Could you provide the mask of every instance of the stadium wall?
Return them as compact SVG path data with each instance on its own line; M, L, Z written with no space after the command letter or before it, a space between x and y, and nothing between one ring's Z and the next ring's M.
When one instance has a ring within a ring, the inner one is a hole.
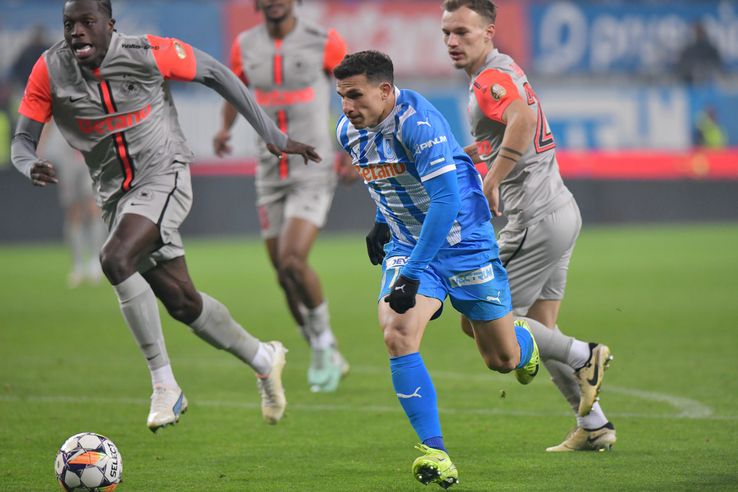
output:
M687 179L682 177L669 180L623 179L567 179L566 183L578 200L585 225L629 223L738 221L738 180ZM193 179L194 199L192 210L182 230L186 238L207 236L258 235L258 221L255 205L255 194L253 178L243 175L195 175ZM58 204L56 192L53 188L35 188L23 177L16 173L0 173L0 243L62 241L62 212ZM369 230L374 217L374 209L362 182L349 185L339 185L326 227L327 231L364 233Z

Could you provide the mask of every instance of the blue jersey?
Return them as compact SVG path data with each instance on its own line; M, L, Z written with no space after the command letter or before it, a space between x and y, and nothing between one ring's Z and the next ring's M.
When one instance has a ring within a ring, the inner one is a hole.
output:
M388 223L394 240L407 245L415 245L417 241L430 204L430 197L424 186L427 181L446 173L454 172L457 178L462 206L446 238L446 246L453 246L471 235L481 226L491 220L489 208L481 189L481 178L470 159L455 139L446 120L435 107L416 91L396 89L396 105L390 115L374 128L356 130L344 114L337 123L337 138L342 147L352 156L354 165L367 186L377 208Z

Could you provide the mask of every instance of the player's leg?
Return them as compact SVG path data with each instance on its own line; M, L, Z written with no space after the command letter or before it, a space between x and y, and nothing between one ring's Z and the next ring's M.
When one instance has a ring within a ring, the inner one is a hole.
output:
M424 454L413 462L413 476L424 484L435 482L449 486L458 481L458 472L446 452L438 414L437 397L433 383L419 352L421 341L426 327L431 318L441 307L446 291L436 274L429 268L422 273L415 307L402 314L395 312L384 299L389 294L402 266L408 257L389 254L382 265L383 273L378 304L378 318L390 360L392 383L400 404L422 444L415 447Z
M526 324L514 321L512 311L511 298L507 275L499 259L495 258L475 270L468 271L469 262L463 257L449 259L444 263L443 278L448 284L450 298L455 309L464 315L462 322L471 327L471 332L481 356L489 369L503 373L515 370L517 379L523 384L528 384L538 372L539 356L535 340Z
M156 297L149 284L137 270L138 266L160 241L159 231L154 223L144 216L132 214L124 214L115 218L113 229L101 252L100 258L103 271L115 290L124 319L146 360L150 373L154 390L147 425L154 431L162 426L174 423L178 420L180 413L186 409L187 403L174 377L163 336Z
M309 342L312 350L311 364L308 373L308 383L313 391L335 391L341 378L349 372L349 365L337 349L337 342L330 324L328 302L324 296L322 286L317 273L308 261L310 251L320 229L325 223L334 192L334 183L311 182L297 183L290 191L286 198L284 214L284 224L280 233L278 260L281 277L296 290L300 302L299 305L304 322L302 326L306 338Z
M85 268L85 273L88 280L94 284L98 284L103 275L99 259L99 255L103 244L106 238L106 232L105 225L102 220L100 210L91 192L84 200L84 213L83 228L85 239L85 246L88 255ZM87 175L89 186L91 184Z
M278 250L279 252L279 236L266 238L264 242L271 264L277 274L279 284L285 296L289 311L304 338L309 342L304 326L305 308L301 305L297 294L293 286L289 283L287 279L282 277L279 273Z
M308 373L308 383L313 391L335 391L347 365L337 349L337 343L330 324L328 304L323 295L321 283L316 272L308 262L308 256L319 229L314 223L302 218L292 217L287 219L280 235L278 259L280 276L286 283L294 288L300 301L300 306L304 306L303 313L303 331L312 349L311 363Z
M280 342L262 342L252 335L233 319L228 309L221 303L207 294L196 289L189 274L183 255L169 260L158 262L156 266L146 272L144 276L171 316L190 327L196 335L215 348L229 352L250 366L255 371L262 396L262 414L269 423L277 423L284 413L286 402L281 381L281 374L285 361L286 351Z
M83 282L84 278L85 234L84 236L83 209L83 204L76 201L65 204L64 211L64 236L72 257L72 267L67 278L67 283L70 288L76 288Z

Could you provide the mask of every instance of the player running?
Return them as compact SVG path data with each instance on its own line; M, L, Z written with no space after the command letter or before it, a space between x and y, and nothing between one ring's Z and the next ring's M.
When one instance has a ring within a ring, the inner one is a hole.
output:
M167 80L193 81L211 87L232 103L265 140L272 151L299 154L305 159L320 160L312 147L290 140L262 112L238 78L210 56L179 40L152 36L128 36L115 31L110 0L68 0L63 9L64 39L47 50L35 65L19 110L20 116L12 144L12 163L38 187L57 182L54 165L36 156L36 146L44 125L52 116L69 145L83 153L93 179L99 205L110 233L101 253L101 266L117 295L124 318L147 361L154 389L147 424L152 431L176 422L188 403L174 376L164 342L156 298L160 299L172 317L190 326L195 334L216 348L226 350L254 368L261 399L262 416L271 424L281 420L286 404L281 378L286 350L280 342L262 343L238 324L222 304L194 287L186 266L179 227L187 215L193 200L188 162L193 158L180 129Z
M355 168L366 184L377 208L376 221L389 229L391 238L386 247L378 306L378 316L389 355L392 380L399 401L422 443L416 447L423 453L413 464L414 477L424 484L435 482L446 489L458 481L458 472L447 454L442 436L434 387L418 350L428 321L440 315L444 299L449 296L454 307L469 318L481 356L490 369L505 373L514 370L523 384L530 382L538 371L538 351L532 336L523 323L513 323L506 273L499 259L489 209L481 188L481 181L471 161L455 140L445 119L429 102L416 92L395 88L393 80L393 64L389 57L376 51L364 51L347 56L334 71L344 114L337 123L337 137L340 144L352 157ZM381 261L374 249L369 247L371 259Z
M455 67L464 70L471 77L469 106L470 124L476 144L465 149L475 161L485 161L490 169L484 180L484 191L494 216L501 216L500 197L504 202L508 223L499 234L499 255L509 275L512 303L516 315L526 316L540 349L541 357L554 382L575 411L578 426L559 446L548 447L547 451L609 450L616 440L615 428L607 419L596 399L611 357L609 348L601 344L584 342L562 334L557 325L558 312L564 295L568 265L581 225L580 213L574 198L561 179L555 155L555 143L536 95L522 70L510 57L499 52L494 46L496 7L490 0L445 0L443 6L442 29L446 46ZM468 321L462 318L462 326L467 334L472 335Z
M346 54L346 44L334 30L328 31L294 14L295 0L259 0L256 5L263 12L266 22L239 34L233 42L231 62L233 72L254 91L257 102L281 129L296 138L314 143L320 154L326 158L321 164L304 166L299 156L273 156L261 140L256 182L257 201L262 233L270 260L276 271L290 311L301 332L312 348L312 360L307 376L312 391L335 391L342 376L348 372L349 366L337 349L337 343L330 325L328 306L317 274L308 262L308 257L319 230L325 223L336 185L336 174L332 165L333 146L328 125L331 87L329 75ZM237 114L236 108L226 102L223 110L222 127L214 138L215 153L221 156L230 152L228 143Z

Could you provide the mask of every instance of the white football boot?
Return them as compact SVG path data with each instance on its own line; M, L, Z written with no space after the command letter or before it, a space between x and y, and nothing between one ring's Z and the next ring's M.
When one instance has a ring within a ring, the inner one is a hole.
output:
M270 424L275 424L279 422L283 416L287 403L281 378L282 372L286 362L286 356L287 350L279 341L272 341L267 343L274 349L274 354L270 373L265 376L257 376L257 384L261 397L261 409L264 420Z
M155 386L151 398L151 402L150 411L147 420L147 426L152 432L156 432L160 428L169 425L174 425L179 419L180 415L186 412L188 406L188 402L180 388L176 387Z

